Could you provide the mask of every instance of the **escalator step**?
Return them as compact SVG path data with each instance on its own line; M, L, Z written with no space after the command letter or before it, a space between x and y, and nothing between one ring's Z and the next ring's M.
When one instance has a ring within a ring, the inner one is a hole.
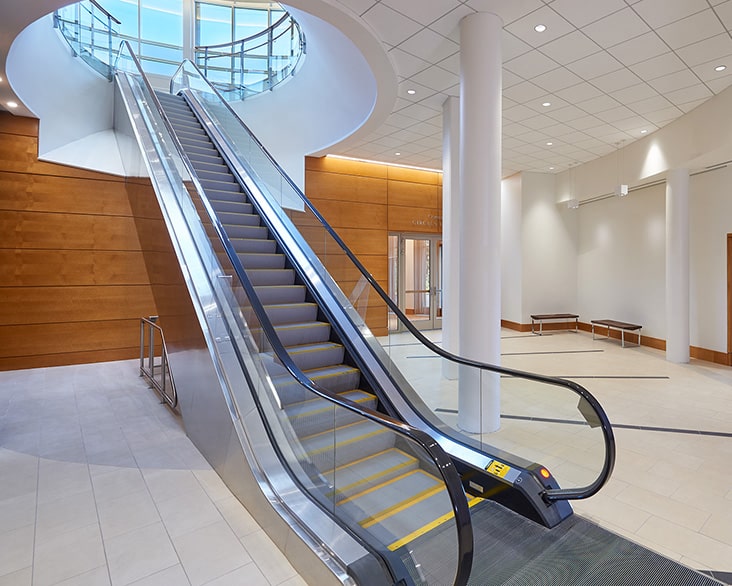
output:
M286 406L285 411L296 433L301 437L314 435L325 430L343 426L361 420L359 415L345 408L337 406L328 400L319 397L317 398ZM376 402L375 396L362 390L355 389L340 394L364 407L375 408Z
M317 304L308 302L303 302L299 303L290 303L270 305L264 306L272 325L278 325L315 321L318 313L318 308ZM239 255L240 257L245 255Z
M334 495L338 501L355 495L394 478L418 467L418 462L417 458L397 448L390 449L364 457L332 470L324 471L323 474L334 488L327 496L331 499ZM358 391L373 398L375 403L375 397L363 391Z
M258 296L261 302L265 305L269 305L283 303L299 303L305 301L306 290L304 286L300 285L273 285L271 286L259 286L255 287Z

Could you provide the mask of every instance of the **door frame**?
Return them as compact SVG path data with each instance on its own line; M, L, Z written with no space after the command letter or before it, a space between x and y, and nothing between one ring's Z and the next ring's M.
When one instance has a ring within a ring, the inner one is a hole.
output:
M442 289L437 287L439 281L440 286L442 280L441 269L439 265L441 256L439 246L442 241L442 233L435 233L390 232L389 236L397 237L397 282L396 287L398 306L406 316L406 293L405 289L406 271L406 261L405 240L428 240L430 244L430 275L431 279L429 296L430 302L430 318L426 320L415 320L411 322L419 329L440 329L442 324L442 315L438 301L442 299ZM404 327L400 323L396 331L405 331ZM392 289L391 282L388 289Z

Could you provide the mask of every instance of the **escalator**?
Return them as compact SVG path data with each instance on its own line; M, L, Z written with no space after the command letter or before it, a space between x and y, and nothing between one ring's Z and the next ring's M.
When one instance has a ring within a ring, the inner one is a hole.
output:
M174 79L175 95L150 92L144 81L118 80L138 106L144 101L151 119L147 130L162 135L168 154L146 155L147 160L170 157L191 172L185 186L190 199L187 225L173 217L168 222L174 240L191 232L198 254L221 273L209 279L219 305L213 313L226 327L211 334L211 344L230 341L249 387L260 389L258 408L263 419L268 418L268 443L277 446L277 458L286 462L299 490L333 518L337 526L375 557L384 572L379 580L350 566L349 575L358 583L441 584L713 584L718 582L629 542L571 514L570 499L591 497L608 479L615 458L612 431L602 409L588 392L575 383L479 364L448 354L411 329L410 343L399 346L372 334L357 298L346 298L327 269L345 270L377 295L369 298L403 318L344 245L286 177L192 64L184 64ZM564 488L530 450L520 455L512 453L518 433L508 440L461 433L434 408L434 397L418 393L418 376L404 367L402 347L418 344L420 349L479 375L480 383L500 384L517 426L540 421L535 412L572 413L572 442L589 437L599 469L584 475L578 466L571 470L576 483ZM192 297L200 297L202 314L215 304L192 289ZM294 194L295 210L280 205ZM195 271L187 257L185 268L195 282ZM217 329L201 318L202 329Z

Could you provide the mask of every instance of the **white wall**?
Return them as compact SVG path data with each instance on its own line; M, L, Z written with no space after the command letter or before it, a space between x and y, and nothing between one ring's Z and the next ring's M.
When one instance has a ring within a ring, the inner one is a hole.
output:
M659 185L632 192L624 198L614 197L582 205L576 212L579 220L578 271L578 307L582 321L588 322L592 319L614 319L641 324L645 335L665 339L666 334L665 319L665 185Z
M726 242L727 234L732 233L732 168L727 167L690 177L690 188L690 345L725 353L727 352L727 261Z
M521 223L522 203L522 174L518 173L502 181L501 198L501 315L502 319L518 323L523 323L522 314L522 229Z
M72 57L69 47L53 27L52 14L27 26L12 45L7 61L8 77L17 93L40 121L39 134L39 156L43 159L122 175L121 159L111 130L113 126L113 84L95 72L80 59ZM91 136L91 144L84 143Z
M522 176L522 224L521 228L523 256L522 279L523 291L521 323L528 323L532 313L550 313L577 312L577 218L574 210L570 210L556 193L554 175L550 174L524 172Z

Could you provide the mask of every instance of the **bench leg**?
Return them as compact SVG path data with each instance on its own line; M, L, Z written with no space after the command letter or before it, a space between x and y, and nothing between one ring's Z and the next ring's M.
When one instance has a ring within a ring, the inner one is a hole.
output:
M625 330L623 329L621 329L621 347L623 348L625 347L624 340L624 336Z

